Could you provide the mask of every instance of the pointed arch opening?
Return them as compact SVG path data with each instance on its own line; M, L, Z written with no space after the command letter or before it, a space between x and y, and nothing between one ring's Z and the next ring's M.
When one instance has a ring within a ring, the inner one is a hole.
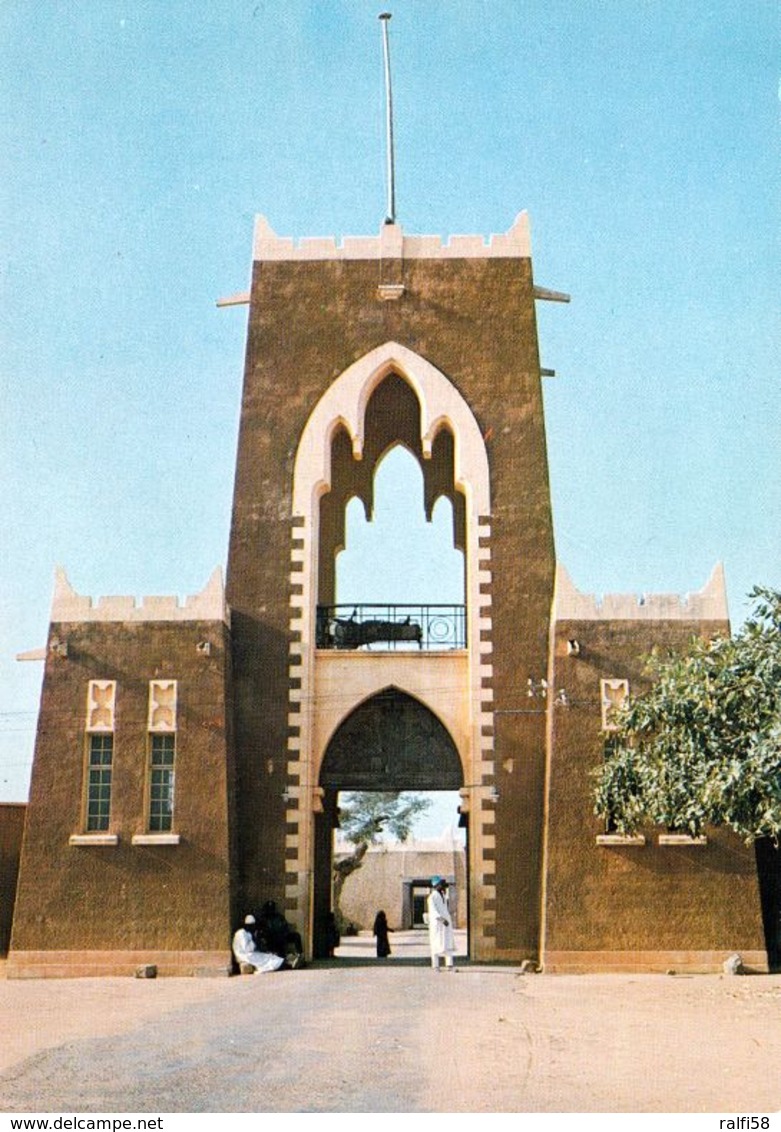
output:
M320 648L463 648L465 644L465 583L466 507L464 493L456 483L454 434L446 418L439 416L426 438L422 425L422 406L418 390L392 367L364 388L361 459L356 459L355 440L350 438L343 414L333 426L328 454L330 481L319 497L318 644Z
M348 602L388 603L442 601L464 603L463 550L466 541L464 496L455 483L455 447L453 434L445 421L440 420L426 458L421 433L421 408L417 393L400 374L391 371L375 384L365 406L362 458L357 460L346 428L341 420L331 435L329 457L330 483L320 498L320 537L318 603L324 605ZM447 593L437 597L437 579L447 579ZM441 537L442 523L449 515L450 535ZM420 585L427 585L431 593L420 593Z
M418 431L411 446L426 462L431 458L434 445L444 426L449 430L453 439L454 484L463 493L470 522L490 513L490 482L487 449L478 424L468 404L450 380L425 358L399 343L390 341L374 349L349 366L327 389L309 417L296 452L293 509L294 515L306 518L323 492L332 491L331 440L337 421L349 436L355 461L370 463L371 439L366 437L370 403L374 400L374 409L380 409L387 393L392 393L394 402L390 415L395 424L394 439L401 439L400 431L409 424L399 419L399 405L403 400L409 413L417 402ZM375 401L375 394L383 386L381 397Z
M339 787L320 782L332 727L341 728L329 711L348 688L353 705L357 681L371 697L381 688L397 684L426 699L428 664L436 664L436 700L468 777L456 791L448 783L428 788L445 798L451 793L451 830L459 821L476 850L475 869L481 871L483 827L469 828L474 790L492 766L485 688L491 672L486 635L490 628L490 477L487 445L473 412L453 381L424 357L391 340L357 359L332 381L308 417L295 454L291 548L291 667L296 669L290 700L297 733L290 738L292 791L313 801L297 809L299 884L308 888L308 911L316 954L323 943L322 926L328 916L334 828L338 823ZM368 523L378 514L383 472L399 454L413 463L416 479L414 510L438 530L446 517L452 529L445 541L450 554L463 553L459 587L462 601L447 613L426 606L336 610L337 560L352 539L345 518L355 511Z
M329 955L329 940L324 927L336 909L341 926L370 930L376 909L383 908L394 931L407 933L404 944L411 949L416 945L415 933L425 929L423 914L429 877L434 872L447 876L451 887L451 906L464 953L468 950L467 859L465 837L455 837L453 829L435 839L414 839L399 843L392 840L361 848L338 841L340 795L379 798L383 805L392 802L394 793L436 792L441 799L450 799L452 827L456 824L458 793L464 781L461 760L454 741L445 725L422 701L391 684L355 707L334 731L326 747L318 778L323 800L316 830L314 953L318 956ZM426 954L425 934L418 936L416 955Z

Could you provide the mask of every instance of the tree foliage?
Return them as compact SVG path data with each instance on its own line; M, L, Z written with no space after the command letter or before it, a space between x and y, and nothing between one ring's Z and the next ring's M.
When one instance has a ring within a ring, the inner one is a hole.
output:
M346 840L357 846L376 844L384 833L390 833L394 839L401 841L406 840L412 830L416 818L430 807L431 799L419 794L396 791L378 792L353 792L343 795L340 806L339 817L340 830Z
M781 831L781 592L757 587L750 595L755 604L752 616L734 636L693 642L685 653L663 657L654 654L647 663L653 683L648 693L631 698L619 715L611 753L596 772L595 811L620 833L631 833L648 823L698 836L706 825L730 827L748 843L764 836L777 840Z
M430 807L431 799L419 794L396 791L373 792L357 791L343 795L338 816L341 834L355 847L352 853L333 862L333 907L341 930L344 926L340 905L342 891L347 878L360 868L370 845L378 843L386 832L399 841L405 841L412 830L416 818Z

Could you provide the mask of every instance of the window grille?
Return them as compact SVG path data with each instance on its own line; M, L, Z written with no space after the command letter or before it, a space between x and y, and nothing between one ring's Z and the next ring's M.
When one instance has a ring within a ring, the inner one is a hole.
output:
M173 823L174 792L175 782L175 734L164 733L150 735L150 783L149 806L149 832L171 832Z
M90 735L89 740L86 828L88 832L108 831L109 827L112 780L113 746L113 733L98 733Z

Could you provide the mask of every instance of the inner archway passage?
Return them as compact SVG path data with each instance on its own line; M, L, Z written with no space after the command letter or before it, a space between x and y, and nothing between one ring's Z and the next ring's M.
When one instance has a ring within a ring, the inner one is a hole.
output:
M320 772L321 807L316 816L313 921L313 953L316 957L328 954L327 924L333 909L332 869L334 832L338 827L338 799L340 791L456 791L464 784L461 760L456 745L448 730L436 715L418 699L394 686L388 686L358 706L341 722L328 743ZM397 895L401 901L403 894L401 887ZM462 890L468 891L465 878Z
M440 720L417 699L395 688L388 688L357 707L337 729L327 748L320 776L320 786L328 790L457 790L463 783L461 762L453 740Z

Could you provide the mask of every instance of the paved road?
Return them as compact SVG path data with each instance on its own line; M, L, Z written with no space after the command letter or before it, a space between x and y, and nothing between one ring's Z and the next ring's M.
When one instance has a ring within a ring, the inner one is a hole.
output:
M420 938L406 943L399 935L391 961L375 960L369 939L351 941L347 957L300 971L229 979L176 979L0 980L0 1032L15 1038L0 1044L0 1111L9 1112L340 1112L344 1113L487 1112L768 1112L781 1108L778 1066L781 1062L781 977L527 976L512 968L463 965L455 974L434 974L419 953Z
M389 936L393 961L398 962L410 960L425 960L430 963L427 931L422 930L392 932ZM376 940L367 932L362 932L358 936L344 937L336 955L339 959L362 960L371 963L376 959ZM454 932L457 960L466 960L467 944L467 932L463 929L458 929Z

